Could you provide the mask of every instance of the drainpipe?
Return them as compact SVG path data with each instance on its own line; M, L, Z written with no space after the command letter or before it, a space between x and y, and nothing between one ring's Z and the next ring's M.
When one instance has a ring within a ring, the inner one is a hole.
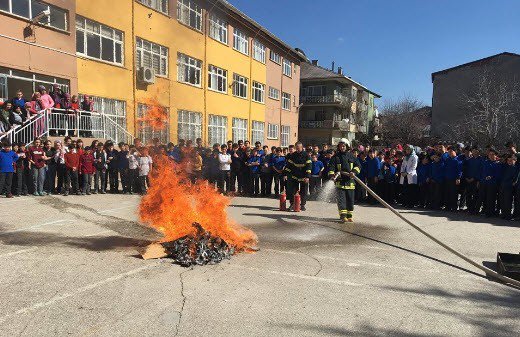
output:
M136 73L135 50L135 1L132 1L132 13L131 17L132 21L131 27L132 49L132 70L133 68L132 74L133 90L132 88L133 98L133 114L134 120L133 119L134 128L133 133L136 139L138 135L137 118L137 114L136 89L137 91L136 84L136 79L137 71Z
M251 89L249 93L249 104L248 125L248 137L251 141L252 137L252 98L253 86L252 69L254 60L253 53L253 47L254 41L261 31L262 30L258 29L251 41L250 48L249 63L250 61L250 68L249 72L250 86ZM266 91L264 89L264 138L265 136L265 119L266 111L267 107L265 103L266 100L265 95ZM266 71L266 81L265 85L267 88L267 54L266 56L266 65L265 63Z

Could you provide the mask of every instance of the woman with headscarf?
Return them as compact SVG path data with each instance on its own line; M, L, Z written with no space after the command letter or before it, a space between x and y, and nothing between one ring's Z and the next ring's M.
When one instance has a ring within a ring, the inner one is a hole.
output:
M402 196L403 206L408 207L414 207L416 202L417 190L418 187L417 182L417 172L418 158L412 145L407 145L405 148L405 156L401 165L400 174L401 172L400 183L403 187L402 192Z
M74 137L76 135L75 131L77 126L76 124L77 114L76 116L77 111L73 108L72 103L71 95L68 93L64 93L61 104L63 109L66 110L63 112L66 122L66 127L67 131L63 130L59 130L59 135L65 135Z
M52 109L55 105L55 103L51 96L48 94L46 89L45 86L41 85L38 88L38 92L40 93L41 97L40 96L42 108L45 109Z
M49 94L52 99L53 99L54 103L54 107L58 109L60 108L64 109L63 104L63 100L65 97L65 95L59 85L60 84L55 83L54 85L53 83L53 89Z

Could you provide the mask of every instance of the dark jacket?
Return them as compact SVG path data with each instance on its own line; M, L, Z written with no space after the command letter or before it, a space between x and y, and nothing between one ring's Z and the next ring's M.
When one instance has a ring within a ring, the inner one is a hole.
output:
M329 175L334 175L340 172L348 172L346 173L355 172L358 176L361 170L361 166L359 161L352 153L348 152L339 152L334 155L329 163L328 171ZM343 189L355 189L355 180L351 178L347 175L341 175L336 181L336 187Z
M450 157L445 160L445 179L454 181L452 180L460 179L462 175L462 164L457 157L453 158Z
M310 157L308 153L304 151L300 152L295 152L291 154L287 161L284 171L288 178L293 180L302 181L306 178L310 178L312 169L312 162Z

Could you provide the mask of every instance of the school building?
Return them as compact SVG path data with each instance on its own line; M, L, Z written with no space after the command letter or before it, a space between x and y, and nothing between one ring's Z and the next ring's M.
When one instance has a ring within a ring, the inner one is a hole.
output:
M11 99L20 88L28 99L40 83L49 87L56 83L72 94L94 96L96 110L105 115L132 134L147 141L159 136L164 142L202 138L205 144L222 143L230 139L258 141L268 145L286 146L298 139L298 118L300 75L300 63L306 60L305 56L286 44L256 22L224 0L45 0L2 0L0 4L0 23L3 28L0 34L0 49L4 51L0 61L0 98ZM153 105L160 105L168 110L168 130L161 131L143 127L139 119Z

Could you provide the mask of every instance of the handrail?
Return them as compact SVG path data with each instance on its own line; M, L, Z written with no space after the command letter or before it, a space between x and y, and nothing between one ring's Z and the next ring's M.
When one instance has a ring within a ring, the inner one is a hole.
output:
M131 140L133 141L135 138L135 136L122 127L115 121L110 117L108 115L104 115L104 118L111 122L112 125L114 126L120 131L127 137Z
M2 135L0 135L0 140L5 139L3 138L9 137L8 139L12 140L14 136L30 125L35 123L38 120L44 118L46 110L44 109L39 111L38 112L38 113L31 116L21 125L18 125L13 128L12 128Z

